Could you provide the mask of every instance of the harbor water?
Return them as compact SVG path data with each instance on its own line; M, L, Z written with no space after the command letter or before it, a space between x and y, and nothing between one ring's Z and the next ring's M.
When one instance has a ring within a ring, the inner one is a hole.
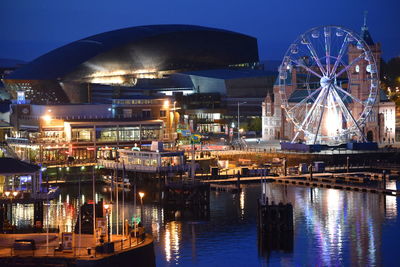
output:
M157 266L322 266L342 265L351 266L377 266L382 265L393 266L397 264L397 243L400 238L400 223L398 219L398 199L393 196L330 189L298 187L269 184L267 192L270 200L276 202L293 203L294 223L293 238L285 241L293 244L284 244L282 248L260 246L257 228L257 200L260 196L260 183L246 185L240 193L218 192L210 192L210 217L203 220L188 220L184 218L166 219L165 210L145 194L142 207L137 200L136 215L143 214L143 222L148 232L154 235ZM61 231L72 231L77 217L78 190L76 186L62 186L60 197L49 202L49 210L45 209L45 227L49 223L50 227L57 228ZM131 191L126 193L125 206L122 206L122 196L119 195L118 217L114 198L112 219L113 223L112 232L117 232L116 217L130 220L134 214L134 205ZM20 226L31 223L32 211L29 205L15 206L14 221ZM96 186L96 200L110 201L109 187L105 186ZM90 185L82 185L82 202L92 199L92 189ZM387 186L394 189L398 187L396 182L390 182ZM125 266L134 266L128 262ZM121 225L118 230L122 232Z

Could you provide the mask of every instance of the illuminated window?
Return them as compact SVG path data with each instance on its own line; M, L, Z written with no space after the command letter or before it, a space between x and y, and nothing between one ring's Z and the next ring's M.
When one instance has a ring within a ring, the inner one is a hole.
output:
M94 131L90 128L85 128L83 129L72 129L71 132L71 137L72 141L80 142L88 141L92 141L92 131Z
M132 118L132 109L123 109L123 118Z

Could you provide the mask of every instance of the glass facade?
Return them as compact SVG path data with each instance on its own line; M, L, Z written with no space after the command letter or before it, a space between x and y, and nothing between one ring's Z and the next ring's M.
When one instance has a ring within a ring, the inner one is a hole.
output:
M140 128L138 127L123 127L119 128L119 140L122 141L135 141L140 140Z
M67 160L67 156L68 150L65 148L63 149L55 147L54 148L48 147L43 147L42 150L42 162L47 163L66 162ZM40 162L40 153L39 153L37 154L36 155L36 162Z
M155 101L157 100L151 99L113 99L113 104L118 105L148 105L155 104Z
M71 141L76 142L89 142L93 141L93 130L94 129L90 128L73 129L75 128L71 129Z
M117 128L113 126L97 126L96 129L96 140L99 142L113 142L117 141L117 137L118 133L117 132Z
M42 139L57 140L63 139L64 137L64 133L63 128L59 129L47 129L42 132Z
M74 122L63 122L55 127L42 127L29 131L11 131L7 137L7 141L20 158L24 160L28 160L34 163L53 164L72 164L93 162L96 158L103 159L115 158L117 156L111 151L100 151L98 153L94 150L108 147L117 149L122 146L131 146L158 140L163 139L163 133L162 122L150 123L142 124L129 121L116 121L114 125L109 122L99 121L90 121L86 123L82 121ZM153 162L141 162L147 166L152 166ZM74 157L72 161L69 157Z
M84 162L86 161L90 162L90 161L94 160L95 155L95 151L94 150L90 150L87 148L76 148L78 149L74 149L73 152L72 157L73 155L74 159L80 162Z
M141 140L146 141L156 140L160 140L161 138L161 128L158 126L142 126L141 131Z

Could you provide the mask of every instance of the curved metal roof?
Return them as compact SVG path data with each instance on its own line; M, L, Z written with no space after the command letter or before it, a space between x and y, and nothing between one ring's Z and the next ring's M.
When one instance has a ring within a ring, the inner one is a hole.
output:
M82 64L97 56L103 56L99 54L106 54L117 48L122 48L128 44L140 42L146 39L163 35L166 36L176 33L203 33L205 41L202 45L208 41L213 40L206 40L209 34L216 33L226 37L231 36L238 37L243 40L248 44L254 44L257 49L257 42L255 38L245 35L229 31L205 27L189 25L151 25L149 26L142 26L126 28L107 32L91 36L71 43L56 49L46 54L41 56L7 76L6 79L15 80L50 80L61 79L72 72L81 67ZM253 51L250 57L258 61L258 50L255 56ZM168 37L168 42L164 41L164 45L169 42L174 42L172 37ZM116 61L120 60L124 60L122 56L118 55ZM220 38L218 42L223 42L224 38ZM229 50L229 42L223 44L227 45ZM186 35L190 38L194 35ZM205 52L210 49L206 47ZM175 61L172 65L176 65ZM111 59L108 56L107 60Z

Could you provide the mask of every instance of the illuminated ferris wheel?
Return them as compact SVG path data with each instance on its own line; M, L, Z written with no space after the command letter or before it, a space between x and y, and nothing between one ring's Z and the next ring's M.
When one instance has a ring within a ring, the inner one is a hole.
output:
M292 142L304 138L305 142L312 144L319 143L340 143L356 137L365 141L365 137L363 133L363 128L376 100L378 91L378 70L373 54L364 40L355 33L342 27L334 26L324 26L314 28L300 35L289 47L279 68L279 93L281 97L281 104L286 113L287 121L294 123L294 135Z

